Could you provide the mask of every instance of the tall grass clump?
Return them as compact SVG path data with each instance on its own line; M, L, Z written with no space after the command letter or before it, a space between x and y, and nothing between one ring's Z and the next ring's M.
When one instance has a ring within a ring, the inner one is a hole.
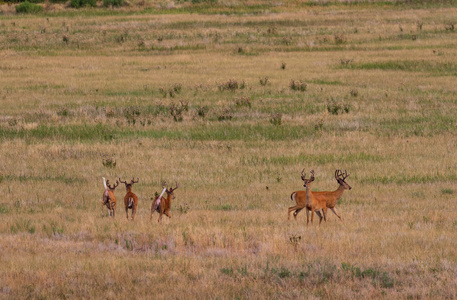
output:
M96 0L71 0L70 5L70 6L74 8L91 7L96 7Z
M27 1L24 2L20 4L15 7L16 11L16 13L23 14L29 14L38 13L42 11L43 9L43 7L37 4L31 3Z
M125 3L125 1L123 0L103 0L103 5L106 7L119 7L124 5Z
M327 102L327 111L333 115L337 115L347 113L351 112L350 111L350 105L339 99L336 99L332 97Z
M301 80L291 80L289 86L290 89L296 91L301 91L303 92L307 90L307 83Z

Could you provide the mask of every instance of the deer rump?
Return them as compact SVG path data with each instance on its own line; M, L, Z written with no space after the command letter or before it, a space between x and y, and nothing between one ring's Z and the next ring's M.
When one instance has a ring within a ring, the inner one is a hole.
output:
M153 206L154 211L156 211L160 213L160 207L161 197L158 196L155 200L154 198L154 208Z
M128 207L129 209L133 209L134 203L134 199L133 197L129 197L128 200Z

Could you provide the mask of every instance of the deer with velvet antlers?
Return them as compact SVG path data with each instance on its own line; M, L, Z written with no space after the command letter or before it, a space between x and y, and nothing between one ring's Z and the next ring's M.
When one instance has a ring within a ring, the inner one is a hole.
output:
M297 214L303 209L305 208L307 213L307 226L309 222L309 211L311 211L311 223L313 223L314 212L316 212L320 218L319 225L322 221L322 217L326 221L327 208L325 199L317 198L314 197L311 191L311 184L315 179L314 174L314 170L311 171L311 176L309 179L305 179L304 170L303 168L301 175L301 177L304 183L305 191L296 191L291 194L291 199L296 201L297 206L289 207L288 212L288 219L290 219L290 212L294 211L294 218L296 219ZM318 213L319 209L323 211L323 217Z
M120 182L125 184L126 190L126 194L124 198L124 202L127 220L129 220L129 216L128 211L130 208L132 211L131 216L131 220L134 221L134 218L137 210L138 202L138 198L132 191L132 187L134 183L138 183L139 182L139 178L135 181L133 177L130 183L125 182L127 181L122 181L119 177Z
M164 214L170 218L171 218L170 212L171 204L171 200L175 198L174 193L174 192L179 186L177 182L176 183L176 187L172 188L174 187L167 188L166 182L162 182L162 188L164 189L160 195L154 198L151 208L151 213L150 220L152 220L152 216L155 211L156 211L160 214L159 217L158 222L160 222L163 215ZM167 195L165 199L161 196L166 192Z
M108 209L109 216L115 217L116 199L114 192L114 191L119 184L118 180L114 185L109 185L109 180L105 180L104 176L103 178L103 182L105 190L103 194L103 198L102 205L107 207Z

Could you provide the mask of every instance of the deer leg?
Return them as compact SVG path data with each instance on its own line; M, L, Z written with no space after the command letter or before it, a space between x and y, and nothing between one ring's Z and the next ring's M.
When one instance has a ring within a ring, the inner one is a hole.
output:
M126 216L127 220L129 219L128 214L128 206L125 207Z
M169 211L166 211L163 213L171 219L171 215L170 215Z
M136 209L134 206L132 209L132 221L134 221L134 218L136 213Z
M324 221L326 222L327 211L327 207L324 207L323 209L323 213Z
M294 207L289 207L288 210L288 220L290 220L290 212L291 212L297 209L298 206L292 206Z
M303 208L299 208L301 209L297 209L294 213L294 215L293 213L294 217L295 221L298 214Z
M322 220L323 216L322 218L322 215L321 215L319 210L316 210L315 212L319 217L319 226L321 224Z
M333 213L343 222L343 221L342 217L338 214L335 208L330 208Z
M309 210L310 209L306 208L307 223L308 226L309 223Z

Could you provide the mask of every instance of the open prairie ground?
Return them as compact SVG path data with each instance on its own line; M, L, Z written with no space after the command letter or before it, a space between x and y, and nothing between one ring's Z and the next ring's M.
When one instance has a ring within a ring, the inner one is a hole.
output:
M4 4L0 18L0 295L2 299L101 298L105 299L144 298L204 299L299 298L347 299L362 298L457 298L457 83L457 9L445 3L422 5L377 3L309 5L287 2L273 6L266 3L227 6L183 5L174 9L133 6L116 10L103 8L76 10L47 6L44 13L33 15L12 15ZM336 190L335 169L347 170L352 191L345 191L337 207L344 223L329 211L327 223L306 225L306 212L301 212L296 220L287 220L287 208L296 204L289 199L292 192L303 189L300 173L302 169L317 171L313 191ZM140 197L135 222L126 220L123 201L125 189L121 184L116 190L117 201L116 218L110 218L102 206L103 176L110 180L140 178L132 190ZM159 225L157 212L150 218L151 198L163 181L180 183L171 206L172 219L164 218Z

